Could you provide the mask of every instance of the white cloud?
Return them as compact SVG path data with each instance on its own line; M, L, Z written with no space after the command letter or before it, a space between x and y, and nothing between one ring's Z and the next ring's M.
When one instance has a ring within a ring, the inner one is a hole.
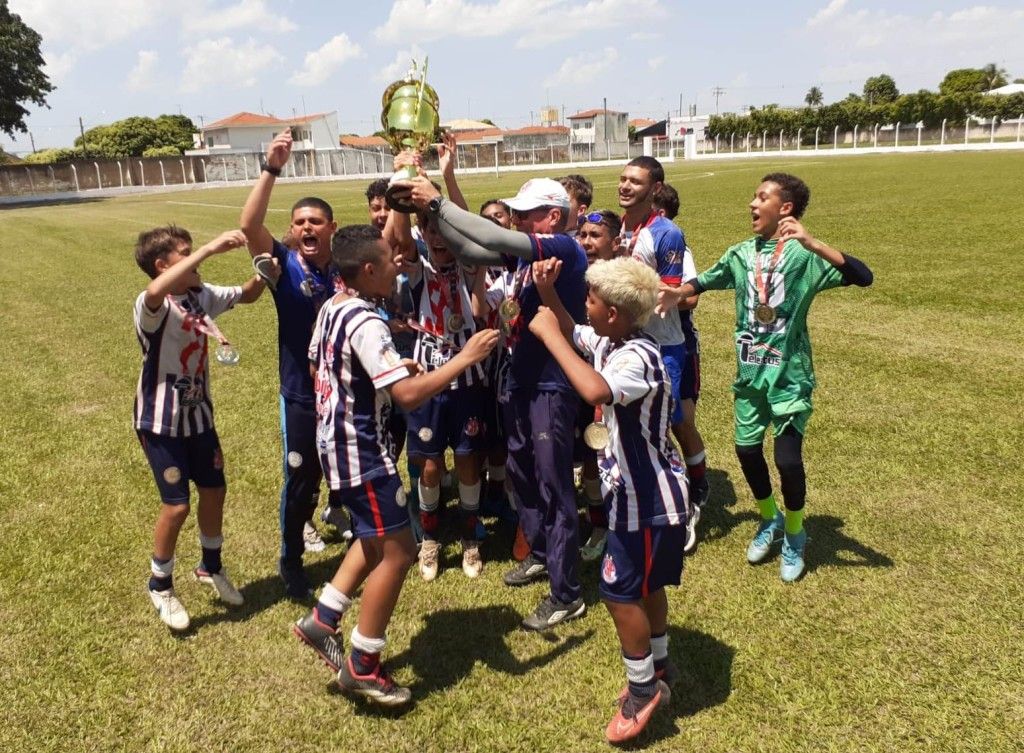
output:
M242 0L232 5L218 9L210 9L207 4L207 0L199 0L186 9L182 22L185 32L192 34L213 34L240 28L250 28L277 33L297 30L298 26L285 16L274 15L267 7L264 0Z
M57 53L50 51L44 51L43 56L45 63L45 72L50 79L55 85L59 85L73 69L77 61L77 53L70 51L62 53Z
M648 60L647 64L651 71L656 71L664 64L666 60L666 56L658 56Z
M40 33L47 45L75 50L96 50L130 37L140 30L161 22L164 12L161 3L154 3L149 0L81 0L75 3L64 0L12 0L9 10L22 16L24 22Z
M847 3L847 0L831 0L825 7L821 9L807 21L807 26L811 27L817 25L826 21L840 13Z
M519 35L517 47L537 47L599 29L614 29L669 15L660 0L588 0L584 2L569 0L500 0L487 4L470 0L395 0L386 22L373 32L379 41L394 43L412 39L428 42L450 37L480 38Z
M381 82L390 83L403 77L408 72L411 62L415 60L421 66L426 56L424 50L414 43L411 48L406 50L399 50L392 62L380 69L375 75L375 79Z
M160 55L154 50L139 50L136 65L129 73L126 79L126 87L131 91L143 91L154 85L153 74Z
M295 72L289 79L287 83L302 86L316 86L323 83L336 70L348 60L364 56L360 45L352 42L346 34L342 33L334 37L318 49L306 54L302 70Z
M183 57L188 61L182 75L181 88L182 92L193 92L220 84L236 87L253 87L257 82L259 72L285 60L274 48L250 38L241 44L226 36L215 39L204 39L183 50Z
M570 86L579 86L590 82L596 79L619 60L619 53L615 48L608 46L597 56L588 51L567 58L556 72L544 80L543 86L547 87Z
M655 32L638 32L632 32L629 36L629 41L653 41L662 38L662 34Z

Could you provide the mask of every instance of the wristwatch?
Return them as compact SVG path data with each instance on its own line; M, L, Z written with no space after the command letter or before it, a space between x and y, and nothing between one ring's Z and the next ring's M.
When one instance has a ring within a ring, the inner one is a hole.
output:
M439 213L443 201L443 197L438 196L430 200L427 207L429 212L435 215Z

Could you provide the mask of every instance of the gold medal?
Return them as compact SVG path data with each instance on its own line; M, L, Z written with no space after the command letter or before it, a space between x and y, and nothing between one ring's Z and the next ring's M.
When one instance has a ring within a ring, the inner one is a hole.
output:
M520 312L520 305L513 299L508 298L508 299L503 300L499 307L499 317L503 323L507 324L516 318Z
M457 313L453 313L448 318L446 322L448 331L454 333L460 332L463 328L465 324L463 316Z
M761 325L770 325L776 321L777 315L775 308L769 305L760 303L754 307L754 317Z
M596 421L589 424L585 429L583 433L583 437L585 445L594 450L603 450L609 445L609 431L607 425L602 421Z

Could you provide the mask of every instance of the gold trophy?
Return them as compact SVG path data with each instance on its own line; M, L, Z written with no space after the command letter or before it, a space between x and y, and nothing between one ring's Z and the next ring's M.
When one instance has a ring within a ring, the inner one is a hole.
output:
M383 94L381 120L383 128L383 136L396 154L407 149L420 154L432 143L439 138L439 99L435 90L425 82L428 59L424 59L423 68L418 70L415 60L404 78L389 85ZM413 179L419 174L414 166L407 166L397 171L391 178L385 196L387 204L393 209L405 213L413 213L416 209L412 204L394 200L394 182Z

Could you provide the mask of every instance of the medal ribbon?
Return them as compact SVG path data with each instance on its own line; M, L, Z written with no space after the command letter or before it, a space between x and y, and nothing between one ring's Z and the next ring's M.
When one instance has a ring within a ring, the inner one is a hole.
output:
M761 305L768 305L768 297L771 290L771 282L786 241L778 238L776 246L771 258L770 265L767 269L765 275L766 279L762 279L762 260L760 247L755 250L755 282L758 293L758 300Z
M189 305L189 309L187 309L171 295L167 296L171 304L183 315L185 331L193 330L201 334L212 337L225 347L231 345L220 329L202 308L197 297L189 291L187 298ZM192 352L199 347L198 340L182 351L180 358L183 373L188 377L189 371L187 363ZM203 359L201 358L196 370L197 375L201 368Z
M332 294L330 287L326 284L315 279L313 272L300 252L296 251L295 253L306 280L310 293L310 297L314 305L315 309L319 310L328 297ZM323 276L328 277L326 271Z
M630 237L625 243L625 255L632 256L632 251L636 244L640 231L652 224L659 215L653 209L646 219L637 225ZM625 227L622 228L625 232Z
M459 265L455 265L451 270L442 272L448 284L448 291L450 296L447 302L447 306L452 313L463 319L463 325L465 325L465 320L462 316L462 301L458 289L458 277L460 273ZM447 319L444 323L447 328Z

